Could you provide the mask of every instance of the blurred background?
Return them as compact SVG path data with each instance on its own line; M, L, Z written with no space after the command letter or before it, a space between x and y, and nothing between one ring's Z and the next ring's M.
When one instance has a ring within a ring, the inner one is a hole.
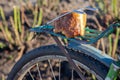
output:
M4 80L11 69L16 62L17 61L27 52L34 48L44 45L52 44L55 43L53 39L48 35L47 34L43 34L33 39L31 38L35 35L34 34L29 32L29 29L33 27L39 26L46 23L47 22L61 14L62 12L67 10L69 11L74 9L83 8L89 6L99 9L95 12L90 11L86 11L86 12L88 15L87 23L87 27L89 27L93 29L100 30L100 31L104 30L112 23L120 20L120 4L120 0L0 0L0 80ZM117 56L120 52L120 29L116 29L116 31L107 37L100 40L92 46L94 46L103 51L103 54L106 53L116 59L117 59Z

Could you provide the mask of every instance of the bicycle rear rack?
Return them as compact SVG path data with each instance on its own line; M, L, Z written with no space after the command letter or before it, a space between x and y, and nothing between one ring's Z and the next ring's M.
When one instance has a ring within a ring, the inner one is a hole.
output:
M30 31L38 33L44 33L51 34L51 35L59 37L63 39L67 39L69 42L69 40L74 42L78 44L92 44L98 41L100 38L108 36L109 34L113 32L115 28L120 27L120 23L113 23L115 24L111 24L105 31L102 31L104 32L96 30L88 28L89 27L85 28L85 35L83 36L78 36L74 38L68 38L62 34L60 33L54 33L53 29L55 28L51 25L48 25L48 24L36 27L35 27L31 29L30 30Z

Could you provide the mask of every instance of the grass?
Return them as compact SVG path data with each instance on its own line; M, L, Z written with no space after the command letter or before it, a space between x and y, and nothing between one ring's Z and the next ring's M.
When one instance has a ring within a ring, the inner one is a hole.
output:
M119 3L118 5L119 1L117 0L111 0L111 3L108 2L110 1L104 0L94 0L96 1L89 0L89 1L93 7L97 7L99 9L99 13L98 13L101 19L102 22L102 19L107 26L108 26L113 22L118 21L116 20L120 20L120 15L119 14L120 10L119 7ZM109 43L108 52L107 50L108 55L109 55L115 58L116 53L118 44L119 34L119 28L117 28L116 33L115 35L114 33L110 35L109 35L108 39ZM101 24L103 23L99 22L100 25L103 25ZM113 36L114 34L115 38L113 38ZM104 25L103 27L105 27ZM104 47L103 45L102 47ZM102 26L101 27L102 29Z
M49 7L49 4L47 3L51 2L51 3L55 1L55 0L48 0L50 1L46 0L44 1L40 0L37 0L37 5L36 3L34 7L30 2L27 3L26 1L27 6L17 7L19 6L14 6L13 9L13 16L10 16L10 22L12 26L12 32L8 24L5 16L6 16L1 6L0 9L0 16L2 20L0 23L0 29L3 34L4 38L4 40L8 43L5 43L1 42L1 48L5 47L4 46L4 45L9 46L10 49L13 49L13 45L21 46L23 45L32 39L33 35L33 34L28 32L26 29L24 24L26 23L29 27L33 27L41 25L42 21L43 14L43 10L42 7L45 6ZM88 0L91 1L91 5L94 7L96 7L95 3L96 4L97 2L97 8L99 8L100 12L98 13L100 17L105 17L103 16L109 13L111 17L112 16L114 20L120 16L119 14L120 10L118 4L118 0L112 0L111 4L108 4L108 1L100 0L96 0L93 2L92 0ZM117 31L115 35L116 36L114 40L112 36L115 34L112 34L108 37L109 45L108 51L107 51L109 55L114 57L117 49L117 46L119 34L119 30L117 28L116 32ZM106 52L105 43L104 45L104 40L102 39L98 42L97 47L101 47L99 46L102 45L102 49L105 53ZM103 27L101 23L100 23L96 17L93 17L93 19L96 23L100 31L101 29L102 31L102 27ZM33 17L33 22L31 23L30 24L29 19L25 13L26 10L30 12L30 13ZM105 22L107 26L110 24L109 20L106 22ZM59 2L59 0L56 0L56 6ZM54 6L53 10L55 8Z
M11 44L12 44L14 40L13 41L12 34L9 29L8 26L7 22L5 18L5 15L3 11L2 7L0 7L0 15L2 19L2 22L0 22L0 28L4 36L4 38L9 44L8 45L11 50L13 48ZM6 45L8 44L3 43L2 44Z
M11 26L10 28L8 24L9 21L6 20L6 16L4 12L2 7L0 7L0 16L2 20L1 22L0 20L0 27L1 33L2 33L4 37L3 40L5 42L0 42L0 48L4 48L4 46L8 46L11 50L14 50L15 47L13 46L17 46L19 50L18 55L21 57L26 47L26 44L29 44L29 42L32 38L33 37L33 33L31 33L27 30L29 29L24 28L27 27L23 24L26 23L28 23L30 27L40 26L42 22L42 8L38 8L36 4L35 10L34 8L32 13L29 14L32 15L33 15L34 19L32 24L33 25L29 24L29 20L28 20L26 15L25 12L25 7L23 7L13 6L13 16L10 16L9 18Z
M0 47L1 49L5 47L6 45L5 44L0 42Z

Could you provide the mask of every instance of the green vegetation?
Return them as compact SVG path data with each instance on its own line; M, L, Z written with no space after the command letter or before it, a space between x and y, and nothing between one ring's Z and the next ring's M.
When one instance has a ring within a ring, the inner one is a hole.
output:
M108 26L113 22L117 22L115 21L120 20L120 14L119 16L120 11L119 7L120 5L118 4L120 1L118 0L111 0L111 2L108 0L98 0L92 1L94 0L89 0L89 1L93 7L97 7L99 10L99 15L102 21L104 21L105 25ZM115 35L114 33L108 36L110 37L108 37L109 43L109 47L107 53L111 56L115 58L116 56L116 51L117 49L119 36L120 32L119 28L117 29ZM100 26L101 25L103 24L99 22ZM112 37L115 36L115 38Z
M25 13L25 9L24 5L23 7L14 6L13 9L13 16L10 16L9 18L11 26L11 28L9 24L8 26L8 22L7 22L5 14L1 6L0 9L0 16L2 19L2 21L0 21L0 29L4 37L4 39L3 37L4 42L0 42L0 48L4 48L6 46L7 48L7 46L12 50L14 50L15 47L14 46L18 47L19 51L18 56L19 54L19 59L22 55L24 50L25 50L26 46L26 44L28 44L32 38L33 37L33 33L31 33L27 30L29 29L25 29L26 25L25 27L24 23L28 23L29 25L29 27L33 27L37 25L37 26L41 25L42 21L42 8L35 7L35 9L33 9L33 13L31 13L29 14L34 16L33 26L29 24L29 20L28 20L26 15Z
M1 40L0 44L0 48L8 47L12 50L14 50L16 46L19 50L19 53L22 54L26 47L26 45L29 45L31 38L32 40L33 34L28 31L28 26L29 28L38 26L42 24L42 19L44 15L43 12L44 12L46 8L51 9L47 11L50 13L49 11L55 10L58 15L59 12L57 12L59 10L57 5L61 2L58 0L37 0L37 4L34 4L34 5L28 1L26 1L20 0L21 3L25 3L25 5L19 6L17 6L13 5L13 16L9 16L9 19L6 19L6 16L4 12L2 7L0 7L0 20L1 18L0 25L0 32L2 33L2 37L3 43ZM100 11L96 14L100 16L100 20L99 22L98 18L93 15L95 17L91 17L95 22L95 23L100 31L104 28L110 24L114 21L120 20L120 11L119 7L120 5L118 4L120 1L118 0L111 0L111 3L108 2L110 1L102 0L89 0L89 1L93 7L97 7L99 10ZM97 48L100 48L101 45L103 52L106 52L110 55L110 56L115 57L118 44L119 35L120 33L120 29L117 29L116 32L110 35L109 35L108 39L109 43L109 47L106 51L106 47L105 46L104 41L102 38L97 44ZM104 22L105 25L103 25L103 23L100 22ZM54 16L54 11L53 14Z

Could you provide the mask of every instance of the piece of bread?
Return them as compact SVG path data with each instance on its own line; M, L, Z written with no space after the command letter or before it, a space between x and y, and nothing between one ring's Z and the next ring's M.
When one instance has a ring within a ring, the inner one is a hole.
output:
M83 36L85 33L86 19L87 15L85 13L83 14L79 14L75 12L73 12L71 13L66 15L60 18L54 22L54 32L59 33L57 32L62 32L62 35L63 33L66 37L70 38L78 36Z

